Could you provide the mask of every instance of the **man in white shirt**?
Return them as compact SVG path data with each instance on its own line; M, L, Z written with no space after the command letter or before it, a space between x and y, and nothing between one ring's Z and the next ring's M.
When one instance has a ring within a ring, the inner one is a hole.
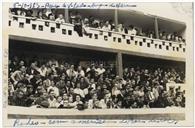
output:
M137 32L133 25L130 25L129 27L128 34L131 35L136 35L137 33Z
M109 21L106 21L105 25L101 28L106 31L111 31L111 24L110 26Z
M79 76L80 77L84 77L85 76L85 72L83 70L81 66L78 66L77 73L77 78Z
M88 103L88 109L92 109L101 108L100 105L100 101L99 101L96 93L94 93L92 97L93 98L89 100Z
M66 72L69 78L74 78L76 75L76 71L74 69L74 65L71 65L70 67Z
M81 89L80 88L80 84L79 81L76 85L76 88L74 89L74 93L80 95L83 99L85 96L85 94L83 90Z
M57 19L54 21L61 24L65 23L65 22L64 18L62 14L59 14Z
M96 71L98 74L99 75L103 74L105 71L104 67L103 69L103 64L100 64L99 68L96 69Z
M58 97L59 95L59 90L55 85L54 81L50 81L51 83L50 84L52 85L47 88L47 92L50 92L50 90L53 90L54 92L55 97Z
M25 66L21 66L19 70L17 70L11 75L11 79L14 81L14 85L16 85L18 82L19 81L23 79L25 75L26 71L26 67Z
M58 103L55 97L55 94L53 90L50 90L49 94L50 96L48 99L49 104L49 108L57 108L59 104Z
M45 77L47 72L47 69L44 64L38 69L38 73L39 72L41 76Z

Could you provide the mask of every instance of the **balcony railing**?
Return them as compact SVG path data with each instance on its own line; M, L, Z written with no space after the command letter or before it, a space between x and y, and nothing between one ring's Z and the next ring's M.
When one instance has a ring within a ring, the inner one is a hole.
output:
M74 25L72 24L66 23L60 24L53 21L48 20L36 19L30 17L26 17L14 15L11 15L11 16L8 22L8 26L10 26L10 35L35 38L45 39L55 41L59 41L65 43L83 45L98 47L102 48L113 49L137 54L143 56L157 56L157 58L168 58L185 61L186 44L177 42L162 40L158 39L154 39L146 37L131 35L128 34L111 31L107 31L100 29L93 28L89 28L89 35L83 35L83 37L79 37L76 31L74 31Z

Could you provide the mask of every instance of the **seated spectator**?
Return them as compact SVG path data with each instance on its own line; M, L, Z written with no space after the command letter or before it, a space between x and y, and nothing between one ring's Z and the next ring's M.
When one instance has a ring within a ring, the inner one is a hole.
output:
M83 99L85 96L84 92L81 88L80 90L80 85L79 81L76 85L76 88L74 89L74 93L80 95Z
M73 101L74 100L70 101L70 98L67 93L64 93L62 98L63 104L62 103L62 108L73 108L71 105L71 104Z
M25 95L23 91L18 89L17 92L16 90L13 96L13 99L11 99L11 105L18 106L26 106L26 99Z
M104 73L105 71L104 66L103 68L103 64L100 64L99 68L96 69L97 74L100 75Z
M100 102L100 107L103 109L112 108L113 106L112 100L110 95L109 94L109 90L106 95L105 94L104 99L101 99Z
M100 101L99 101L96 93L94 93L92 97L93 98L89 100L88 103L88 109L100 109L101 108L100 103Z
M122 95L118 85L116 83L112 89L112 95L115 96Z
M10 80L9 78L8 83L8 101L9 103L7 104L10 104L9 100L10 101L12 98L13 100L13 97L15 90L13 85L11 81Z
M82 103L80 95L76 95L75 102L74 102L71 104L75 107L73 108L79 109L79 105L83 105L83 101Z
M49 108L58 108L58 104L59 105L55 97L56 97L54 92L55 91L51 89L50 91L49 89L49 96L48 100L49 104Z
M75 108L81 110L85 108L92 109L129 108L162 108L174 106L185 107L185 90L182 90L181 87L166 90L166 83L185 83L185 73L181 69L173 68L160 68L153 66L147 68L145 67L142 68L138 66L124 67L123 74L124 77L120 77L116 75L114 64L102 64L105 62L92 62L88 65L82 65L82 68L78 63L74 65L63 61L59 59L48 58L43 61L42 59L34 58L30 61L22 57L14 56L15 57L10 57L9 64L8 100L8 105L13 105L31 107L50 108L68 108L66 109ZM75 65L79 65L76 68ZM18 101L22 99L24 101Z
M52 95L53 93L55 97L58 97L59 95L59 88L57 88L54 81L51 81L51 85L47 88L47 92L50 92L52 89Z
M64 103L62 98L63 97L59 96L55 99L57 99L56 107L59 108L63 108Z
M67 69L66 73L69 78L72 79L76 76L76 72L74 68L74 65L71 65L69 69Z
M78 66L77 72L76 72L78 79L80 77L84 77L85 76L85 72L83 70L81 66Z

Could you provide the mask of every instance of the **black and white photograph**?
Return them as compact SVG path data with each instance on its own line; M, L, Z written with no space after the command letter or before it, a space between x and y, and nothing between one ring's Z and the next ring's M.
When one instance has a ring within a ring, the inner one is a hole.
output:
M194 68L193 61L193 25L194 21L193 14L193 3L187 2L180 3L178 2L146 3L142 2L138 3L126 2L68 2L64 1L60 3L56 2L3 2L3 54L2 98L3 127L117 127L152 126L170 126L174 127L183 126L193 126L194 89L193 85L194 79L193 72Z

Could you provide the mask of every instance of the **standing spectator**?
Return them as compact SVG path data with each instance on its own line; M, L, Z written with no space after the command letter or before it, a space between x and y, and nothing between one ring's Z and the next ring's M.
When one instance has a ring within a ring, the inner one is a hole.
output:
M47 67L46 69L45 64L43 64L38 70L41 76L44 77L45 77L47 72Z
M111 24L110 26L109 21L106 21L102 28L103 30L107 31L111 31Z
M75 23L75 19L76 17L72 11L70 11L69 14L70 19L69 20L70 23L73 24Z
M42 10L41 10L37 12L37 18L40 19L45 19L45 20L49 18L44 14Z
M52 21L55 21L55 15L52 13L51 13L48 15L48 19Z
M24 10L25 9L17 9L16 14L16 15L21 16L25 16L26 14Z
M123 24L119 24L118 27L118 32L123 33L125 33L125 29Z
M74 31L76 31L81 38L83 36L82 27L82 19L81 15L77 12L76 13L74 25Z
M63 15L64 14L59 14L57 19L54 21L56 22L60 24L66 23L65 22Z
M133 25L129 25L128 34L131 35L137 35L137 32Z

